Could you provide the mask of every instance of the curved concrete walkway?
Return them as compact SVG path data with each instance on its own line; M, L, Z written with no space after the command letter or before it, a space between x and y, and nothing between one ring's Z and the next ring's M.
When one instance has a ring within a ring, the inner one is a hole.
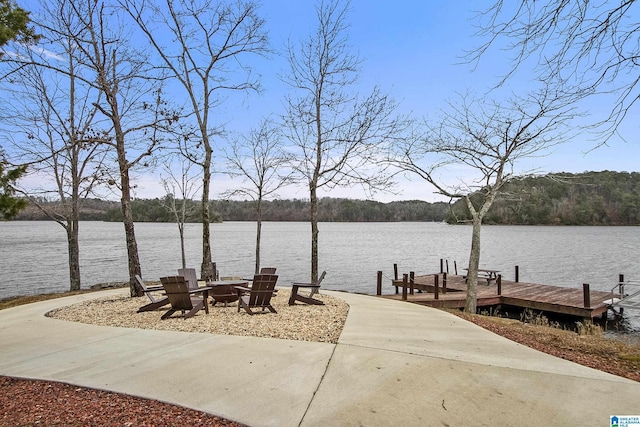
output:
M36 303L0 311L0 375L58 381L155 399L197 409L254 426L552 426L607 426L611 415L640 415L640 384L559 359L512 342L447 313L434 309L369 296L323 291L347 301L351 308L338 345L260 338L102 327L49 319L43 315L51 309L84 300L127 291L111 290Z

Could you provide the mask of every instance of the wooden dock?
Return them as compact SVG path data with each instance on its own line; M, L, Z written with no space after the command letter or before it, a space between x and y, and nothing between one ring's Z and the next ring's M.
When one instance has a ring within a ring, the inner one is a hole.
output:
M594 318L605 314L609 308L607 301L612 297L611 292L591 291L587 287L581 288L571 288L549 285L510 281L501 279L499 283L493 280L489 285L485 279L479 278L477 289L477 307L484 307L502 305L532 309L537 311L567 315L582 318ZM413 293L411 295L411 284L407 282L406 300L409 302L443 308L464 308L466 300L466 283L464 277L459 275L448 275L438 274L414 276ZM391 289L394 294L378 295L385 298L403 300L403 279L392 280Z

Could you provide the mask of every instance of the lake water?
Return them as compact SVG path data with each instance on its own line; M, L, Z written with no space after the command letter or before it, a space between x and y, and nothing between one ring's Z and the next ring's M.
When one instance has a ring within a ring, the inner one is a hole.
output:
M504 278L513 281L515 265L519 266L521 281L581 288L583 283L589 283L592 289L609 291L617 282L620 273L628 280L640 281L640 227L487 226L483 226L481 267L501 270ZM385 290L391 292L389 281L393 274L393 263L398 264L400 274L414 271L418 274L439 272L440 259L448 260L451 273L455 261L460 272L467 265L470 247L471 227L418 222L412 223L320 223L319 269L328 271L322 286L328 289L374 294L376 286L376 271L383 270ZM23 295L64 291L69 289L66 236L62 227L53 222L15 221L0 223L0 269L4 277L0 284L0 298ZM129 280L123 224L118 223L80 222L82 287L87 288L97 283ZM278 267L279 284L310 280L310 224L305 222L268 222L263 224L261 266ZM176 274L181 265L180 245L177 224L137 223L135 228L144 279L155 280L162 276ZM222 275L250 276L253 271L255 247L255 222L227 222L211 225L213 257ZM187 224L185 234L188 265L199 270L201 262L201 224ZM640 312L627 310L633 329L640 330Z

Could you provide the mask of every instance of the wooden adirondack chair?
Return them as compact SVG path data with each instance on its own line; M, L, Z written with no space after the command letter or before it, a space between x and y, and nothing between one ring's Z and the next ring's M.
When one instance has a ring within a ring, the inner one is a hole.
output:
M261 268L260 269L259 274L267 274L272 275L276 274L276 272L277 268L267 267L263 267ZM252 282L253 280L253 278L247 278L243 279L249 281L247 282Z
M238 294L238 313L241 307L244 308L247 313L251 315L256 313L251 309L261 308L261 312L263 312L267 309L273 313L278 313L271 304L271 299L274 293L276 292L275 287L278 277L277 275L263 274L254 275L252 287L251 288L241 287L235 287Z
M195 268L186 268L184 269L178 269L178 274L179 276L183 276L188 285L189 289L197 289L198 287L197 274Z
M326 271L323 271L317 283L306 283L296 282L292 283L292 289L288 305L294 305L296 300L307 304L320 305L324 305L324 302L318 299L313 298L314 294L319 293L319 289L322 281L326 275ZM310 289L309 295L304 295L299 293L300 288Z
M155 294L159 291L165 289L161 286L146 286L144 282L140 276L136 274L135 278L136 280L143 290L144 294L148 297L151 302L141 307L137 311L138 313L147 311L151 311L169 304L170 303L168 297L164 296L160 297Z
M172 316L175 312L180 311L184 319L194 316L200 310L204 309L207 314L209 314L207 302L209 288L205 287L200 289L189 289L188 284L183 276L169 276L160 278L163 287L171 305L171 309L161 316L163 320ZM203 298L194 297L193 294L203 293Z

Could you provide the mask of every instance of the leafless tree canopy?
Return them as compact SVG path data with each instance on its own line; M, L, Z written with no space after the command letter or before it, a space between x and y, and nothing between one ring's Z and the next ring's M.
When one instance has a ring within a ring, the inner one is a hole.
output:
M259 90L259 80L247 63L247 57L254 55L265 55L268 51L264 22L257 13L257 3L250 1L226 1L216 2L187 0L159 2L146 2L142 0L119 0L120 5L126 9L142 31L160 59L161 67L183 87L187 101L186 114L190 120L178 140L181 152L188 158L202 167L203 184L202 189L203 257L200 276L211 279L216 275L212 260L209 224L210 220L209 199L214 147L212 139L222 133L223 124L215 121L215 108L220 106L231 92Z
M319 188L360 185L369 190L387 189L390 184L390 176L376 166L383 145L398 137L402 130L404 122L395 115L396 103L378 88L374 88L369 95L361 96L351 88L357 82L361 60L349 44L347 16L349 4L342 6L338 0L319 1L317 8L317 26L314 33L299 43L289 42L288 49L289 72L281 78L293 90L286 98L286 113L282 116L286 137L290 141L292 160L291 165L298 180L308 186L310 193L312 233L312 258L311 280L316 282L318 269L317 248L317 192Z
M358 80L361 61L349 43L347 18L348 6L342 7L338 1L321 1L317 9L318 26L314 34L297 45L291 42L287 48L290 72L283 76L283 81L294 90L287 98L287 112L283 118L288 139L294 145L298 161L293 166L306 183L318 188L363 184L372 189L383 189L389 184L388 177L372 172L371 166L384 142L396 138L403 124L394 114L397 104L377 87L364 97L351 89Z
M257 217L255 263L255 273L260 272L261 252L261 235L263 208L263 202L266 198L276 196L278 191L284 186L291 182L291 173L288 167L289 157L283 151L283 143L280 129L268 119L264 119L257 128L252 130L248 136L242 135L232 141L229 149L224 151L228 164L227 173L233 177L240 177L245 184L239 188L226 192L230 196L238 196L251 199L255 204Z
M273 195L291 180L288 165L289 158L283 151L283 141L280 129L268 119L263 119L258 127L250 131L249 135L240 135L231 141L228 149L223 150L227 161L227 168L226 173L233 177L238 177L244 181L245 185L224 193L230 196L238 196L256 201L261 200Z
M492 47L504 42L513 54L511 68L504 73L502 84L522 66L528 66L533 63L541 81L554 85L568 96L578 100L590 95L607 94L615 99L607 116L600 119L598 124L605 137L611 136L625 119L640 96L640 8L635 0L624 0L615 2L580 0L573 1L561 0L546 1L524 0L513 2L498 0L489 8L479 14L479 34L486 42L468 54L468 60L477 61Z
M462 96L460 103L452 103L439 120L425 123L424 129L418 132L401 145L390 161L401 170L414 174L436 188L438 193L454 199L464 199L472 220L472 242L468 266L466 311L475 312L477 301L477 279L480 256L480 232L483 219L505 184L514 177L514 166L520 160L527 157L543 155L547 149L565 141L570 135L567 131L567 122L573 115L573 111L564 98L547 89L526 99L516 98L504 103L494 103ZM453 173L463 173L459 183L451 181ZM476 192L482 195L474 205L472 197ZM441 173L448 177L443 179Z
M162 181L166 194L162 204L170 211L178 225L181 247L182 269L187 268L185 242L184 236L185 224L189 218L195 213L195 207L190 203L192 198L201 188L202 184L202 180L191 172L193 164L183 157L179 155L180 173L178 173L172 158L178 156L170 156L164 165L164 175Z
M461 198L497 183L505 182L514 176L514 165L524 158L546 155L550 148L566 141L573 134L566 123L575 116L574 110L548 89L526 98L515 97L503 103L476 98L467 95L461 96L459 102L450 102L448 109L435 121L429 120L401 145L395 157L395 164L403 170L411 172L435 186L438 193L453 198ZM437 172L452 166L464 168L471 176L456 184L451 181L451 169L447 182L438 178Z

